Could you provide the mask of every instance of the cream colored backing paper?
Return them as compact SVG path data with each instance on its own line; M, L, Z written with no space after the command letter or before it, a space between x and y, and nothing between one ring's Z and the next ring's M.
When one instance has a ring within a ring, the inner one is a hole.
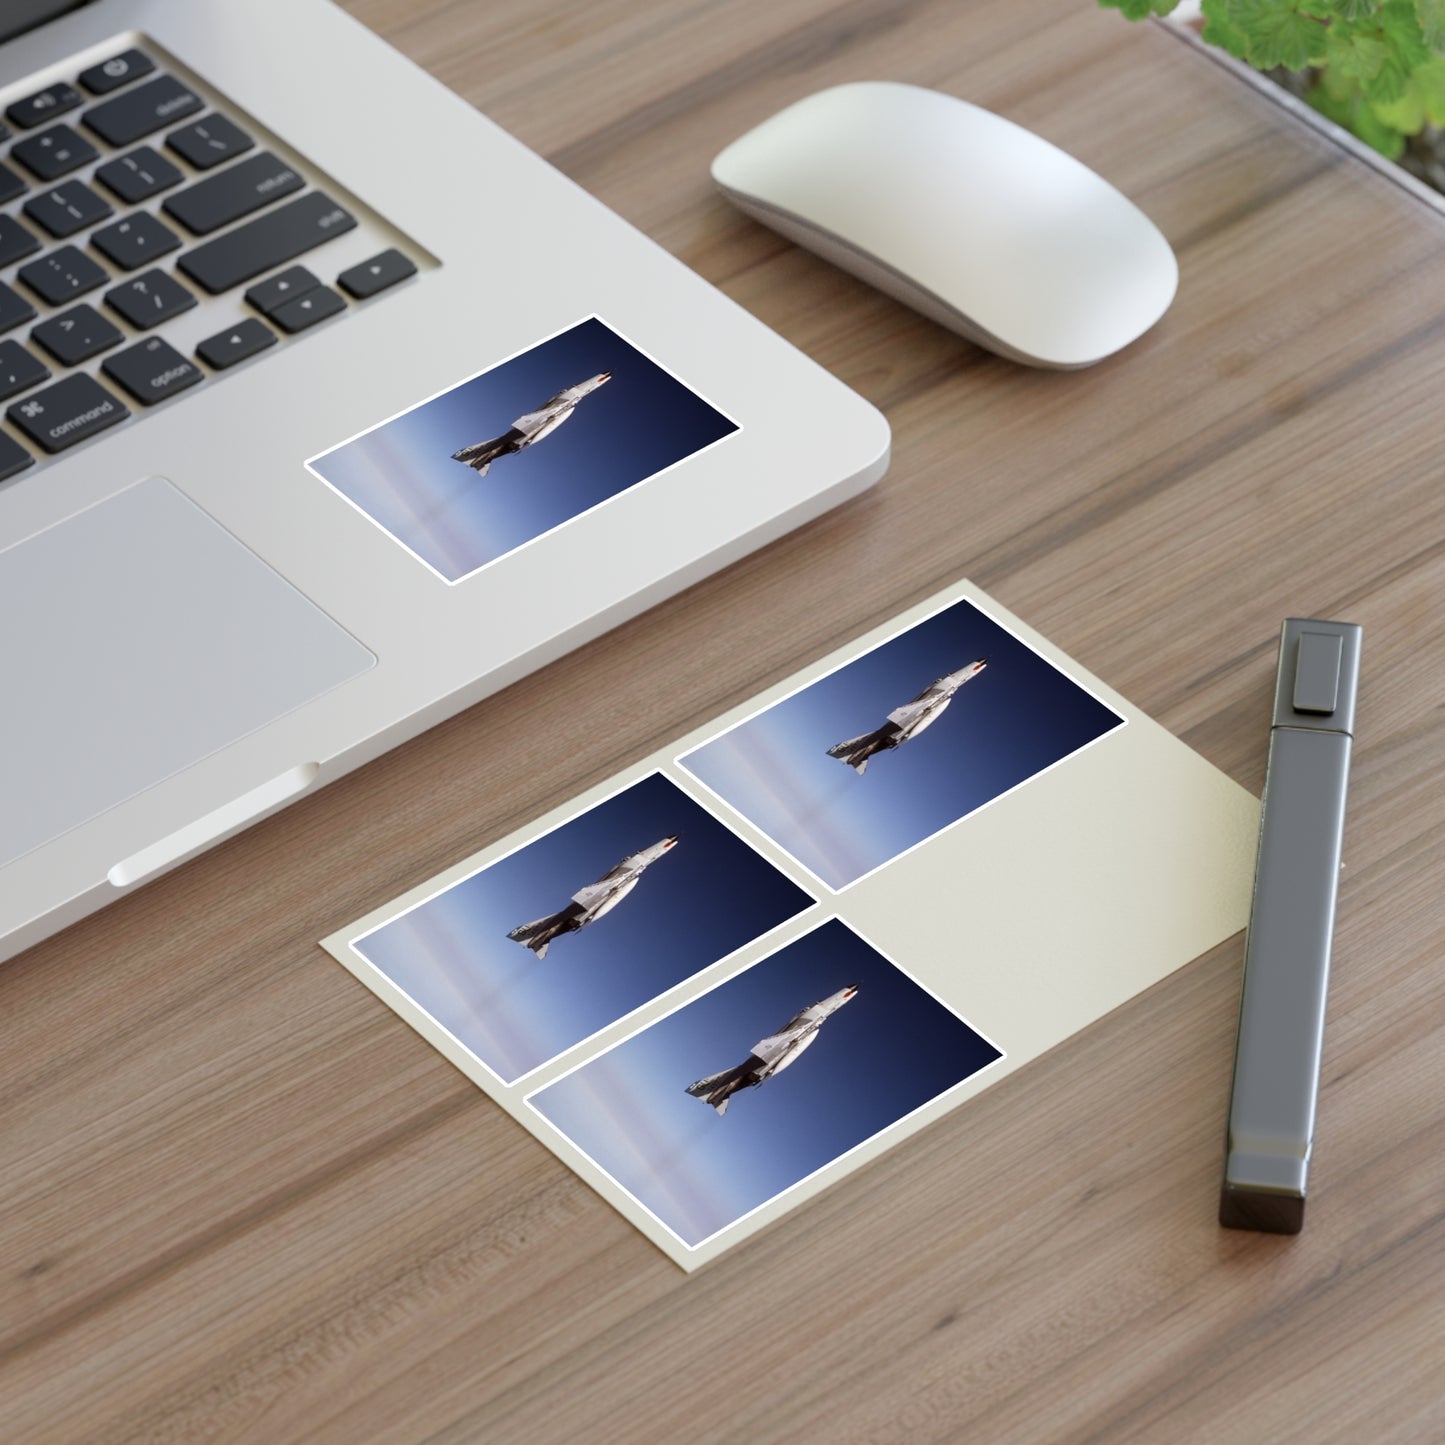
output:
M685 1270L713 1257L1241 929L1247 921L1258 818L1257 800L970 584L961 582L844 648L323 940L326 949ZM1002 1049L1004 1057L696 1247L689 1247L526 1104L529 1096L835 915ZM508 1087L351 946L359 937L653 772L661 772L725 822L819 901L815 906ZM677 765L676 758L961 598L969 600L1126 719L1117 729L841 892L832 892Z

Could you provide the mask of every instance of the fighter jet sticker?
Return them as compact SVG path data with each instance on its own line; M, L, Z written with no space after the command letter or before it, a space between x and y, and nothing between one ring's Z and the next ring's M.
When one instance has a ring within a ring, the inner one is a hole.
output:
M837 744L827 750L829 756L843 761L862 776L870 758L879 753L897 748L922 732L941 716L959 688L979 675L988 666L988 657L975 660L964 668L937 679L910 701L889 713L884 724L873 731Z
M505 557L583 519L731 437L740 426L661 363L594 315L506 357L490 355L486 334L477 336L475 365L482 368L307 460L308 469L447 584L458 583Z
M452 459L471 467L479 476L486 475L492 462L502 456L516 454L551 434L572 416L581 400L611 380L612 372L606 371L564 389L548 399L535 411L527 413L516 419L509 430L494 438L464 447L452 454Z
M623 858L596 882L580 889L562 910L509 930L507 937L531 949L539 959L544 958L552 941L564 934L578 931L612 910L636 887L647 867L673 848L679 841L678 835L672 835Z
M857 984L848 986L798 1012L774 1034L759 1041L742 1063L700 1080L687 1087L686 1092L712 1106L720 1117L725 1115L732 1095L742 1089L759 1086L797 1060L815 1041L824 1022L859 993Z

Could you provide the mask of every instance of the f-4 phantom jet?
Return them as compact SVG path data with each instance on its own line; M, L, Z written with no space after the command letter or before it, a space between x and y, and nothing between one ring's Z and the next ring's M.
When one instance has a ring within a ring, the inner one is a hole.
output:
M706 1102L721 1116L725 1115L731 1095L742 1089L759 1086L780 1071L788 1067L814 1042L824 1022L858 993L858 985L851 985L800 1011L776 1033L759 1041L743 1062L731 1068L699 1080L686 1089L687 1093Z
M485 475L493 461L502 456L517 453L552 433L570 417L580 401L611 379L611 372L604 372L563 390L544 402L538 410L519 417L508 431L494 438L465 447L452 454L452 458L472 468L480 475Z
M677 844L679 836L673 835L625 857L596 882L580 889L565 908L555 913L512 929L507 936L532 950L539 959L545 958L550 943L559 936L582 929L617 906L636 886L646 868Z
M880 752L894 749L916 736L938 719L960 687L980 674L987 666L988 658L980 658L959 671L939 677L913 699L889 713L884 724L873 731L839 743L828 749L828 755L845 762L863 776L869 759Z

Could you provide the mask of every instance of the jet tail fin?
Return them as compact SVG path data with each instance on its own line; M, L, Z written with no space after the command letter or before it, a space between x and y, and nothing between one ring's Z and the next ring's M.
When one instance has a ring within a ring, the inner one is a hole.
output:
M870 753L866 746L873 740L874 734L864 734L837 744L827 750L829 756L844 762L855 770L861 777L864 773Z
M495 449L501 438L496 438L465 447L452 454L452 459L462 463L474 469L479 476L487 474L491 461L496 457Z
M550 915L529 923L520 925L508 932L507 936L510 940L518 942L531 949L539 960L544 959L551 941L556 935L551 926L556 922L556 915Z
M739 1080L746 1071L746 1065L740 1065L704 1078L687 1087L685 1092L704 1101L714 1108L720 1117L726 1114L729 1101L737 1086Z

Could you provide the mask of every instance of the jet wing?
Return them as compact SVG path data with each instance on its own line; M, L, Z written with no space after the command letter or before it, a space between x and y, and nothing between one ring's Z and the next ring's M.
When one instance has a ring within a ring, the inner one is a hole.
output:
M549 403L534 412L524 414L513 421L513 428L535 439L557 416L558 408Z
M907 730L919 721L929 710L933 703L926 692L918 698L895 709L887 714L887 720L902 730Z
M556 412L530 436L530 442L535 442L545 437L554 431L573 414L575 407L570 406Z
M591 909L611 896L627 879L627 872L614 867L604 878L582 888L572 896L573 901L585 908Z
M750 1052L764 1062L772 1062L804 1036L809 1036L816 1031L824 1016L816 1003L803 1010L787 1022L778 1032L759 1041Z
M763 1077L769 1077L792 1064L819 1036L820 1029L816 1023L802 1029L791 1036L777 1035L761 1042L759 1048L785 1040L780 1047L769 1049L770 1057L766 1057L755 1049L754 1053L766 1066Z

